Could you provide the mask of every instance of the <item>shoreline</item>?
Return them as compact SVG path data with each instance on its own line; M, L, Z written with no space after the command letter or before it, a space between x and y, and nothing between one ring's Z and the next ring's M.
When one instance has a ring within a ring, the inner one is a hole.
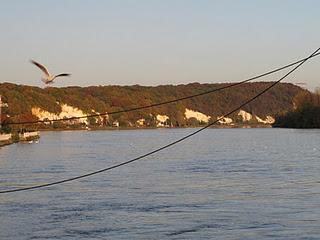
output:
M30 131L32 132L16 133L7 134L9 135L6 140L1 140L0 143L0 147L1 147L21 142L22 143L26 143L33 142L39 140L40 136L40 135L39 131Z
M0 141L0 148L5 146L10 145L14 143L11 139L10 141Z
M186 129L201 128L205 126L187 126L185 127L131 127L120 127L114 128L116 127L96 128L92 128L88 129L84 128L76 128L68 129L70 128L58 129L38 129L33 132L37 132L37 135L27 139L23 139L15 140L12 139L4 141L0 141L0 148L6 146L11 145L15 143L27 143L36 142L40 139L40 135L39 132L57 132L80 131L114 131L135 130L133 131L140 130L153 130L158 129L156 130L173 129ZM273 127L272 125L268 124L265 124L261 125L238 125L234 126L226 125L215 125L208 128L209 129L266 129L270 128L275 129L273 128L280 129L289 129L289 128L281 127ZM291 128L292 129L302 129L300 128ZM308 129L310 128L306 128L304 129Z
M55 131L111 131L132 130L144 130L165 129L178 129L197 128L201 128L207 126L205 125L202 125L198 126L194 126L174 127L99 127L79 128L67 128L51 129L47 128L43 129L39 128L36 130L43 132L50 131L54 132ZM272 128L272 125L268 124L254 124L250 125L214 125L209 127L209 128L218 129L223 129L240 128L244 129L255 128Z

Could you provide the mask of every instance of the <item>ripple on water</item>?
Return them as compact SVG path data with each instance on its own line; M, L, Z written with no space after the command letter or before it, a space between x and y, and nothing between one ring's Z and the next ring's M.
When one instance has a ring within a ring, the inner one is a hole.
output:
M0 196L0 239L171 239L317 239L320 235L320 193L319 176L320 168L319 153L320 137L319 132L278 129L209 129L190 140L143 160L110 172L73 182L40 190ZM0 189L6 189L12 187L46 182L99 169L130 159L191 132L190 129L165 129L161 130L136 131L48 132L44 133L40 143L35 145L13 145L0 152Z

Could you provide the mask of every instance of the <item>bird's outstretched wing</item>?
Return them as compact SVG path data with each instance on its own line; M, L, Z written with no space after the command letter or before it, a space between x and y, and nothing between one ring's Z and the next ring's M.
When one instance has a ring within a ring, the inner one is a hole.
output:
M50 76L50 74L47 68L43 65L33 60L30 60L30 62L34 64L38 67L48 76Z
M66 76L70 76L72 74L66 73L60 73L62 74L55 75L54 78Z

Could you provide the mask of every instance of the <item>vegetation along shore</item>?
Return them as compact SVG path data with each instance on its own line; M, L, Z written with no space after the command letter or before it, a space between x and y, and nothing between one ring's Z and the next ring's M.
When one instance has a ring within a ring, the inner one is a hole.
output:
M141 86L137 85L129 86L98 86L84 87L44 88L6 83L0 84L0 94L7 107L3 109L1 118L4 130L11 131L20 131L25 128L30 131L39 130L102 129L131 129L165 127L195 127L202 126L216 120L249 97L254 95L262 89L271 84L270 82L257 82L245 84L202 96L156 107L148 108L142 110L112 114L107 113L169 101L203 92L228 85L228 83L218 84L204 84L194 83L183 85ZM218 122L217 127L267 127L273 125L277 127L294 127L294 125L285 125L287 113L291 116L293 111L300 111L310 104L316 108L315 103L318 95L310 92L298 86L288 83L282 83L231 116L223 118ZM40 121L44 121L36 124L10 125L10 123ZM68 118L86 116L93 114L104 114L100 116L70 119ZM312 100L305 104L307 96L312 96ZM51 121L49 120L65 119L65 121Z

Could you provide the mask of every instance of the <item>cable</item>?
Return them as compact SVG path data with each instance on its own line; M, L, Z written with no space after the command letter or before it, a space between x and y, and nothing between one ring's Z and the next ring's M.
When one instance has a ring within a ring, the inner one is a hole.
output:
M249 99L237 107L226 114L219 118L215 121L187 135L168 144L133 159L124 162L99 170L85 174L70 178L48 183L27 187L4 190L0 191L0 194L17 192L37 189L51 186L73 181L79 179L84 178L104 172L123 166L142 159L146 157L154 154L179 143L203 131L219 121L220 120L230 115L240 109L244 106L253 101L262 95L284 79L292 73L297 69L315 54L320 50L319 47L317 50L291 70L277 81L273 83L268 87L263 90L253 97Z
M143 109L155 107L172 103L180 101L205 95L222 90L240 85L247 82L272 74L290 67L305 61L305 60L318 56L320 53L318 53L308 58L305 58L278 68L259 75L250 78L242 81L225 86L218 88L213 89L200 93L183 97L171 100L144 106L115 111L107 113L103 113L87 115L80 116L76 117L72 117L60 119L44 120L31 121L17 122L9 123L5 123L5 125L15 125L30 124L34 124L50 122L55 122L73 120L91 117L96 117L110 115L135 111L141 110Z

